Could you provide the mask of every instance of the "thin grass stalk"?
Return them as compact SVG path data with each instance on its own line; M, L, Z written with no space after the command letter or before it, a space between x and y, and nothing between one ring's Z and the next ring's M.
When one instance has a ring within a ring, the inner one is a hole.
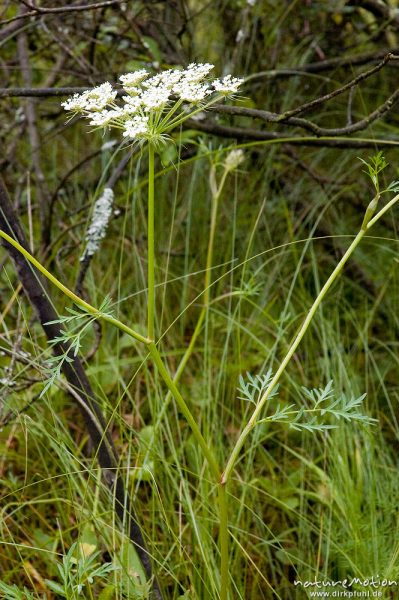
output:
M229 542L228 519L227 487L219 481L218 486L219 521L219 536L220 558L220 600L227 600L229 588Z

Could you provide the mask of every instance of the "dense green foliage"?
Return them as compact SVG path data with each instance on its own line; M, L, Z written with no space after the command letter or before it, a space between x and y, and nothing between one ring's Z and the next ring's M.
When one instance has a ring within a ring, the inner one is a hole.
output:
M188 128L174 133L175 145L167 146L156 161L156 259L157 331L161 333L160 351L174 373L193 333L202 306L214 181L219 182L227 152L238 145L244 152L244 162L227 176L219 201L209 303L200 335L181 380L181 390L203 433L223 465L252 409L240 390L240 377L275 371L315 297L359 229L374 190L358 157L366 159L388 141L393 145L383 150L390 165L380 176L385 185L398 178L396 114L392 111L355 136L368 142L368 148L351 148L352 136L341 136L343 146L291 144L278 138L312 134L284 124L273 125L245 117L212 116L212 122L280 133L277 140L226 139ZM321 307L280 383L279 406L310 407L309 390L323 388L331 381L336 397L358 398L367 393L361 410L378 424L339 420L339 427L316 432L290 428L283 422L266 422L256 427L245 445L228 488L229 508L231 598L290 600L310 593L294 585L294 580L384 577L399 580L397 500L399 493L396 450L398 437L398 207L387 213L359 246ZM1 41L5 87L43 87L90 86L133 69L186 65L192 60L214 62L216 74L252 75L235 105L283 112L332 91L375 62L300 72L304 67L328 59L395 51L397 24L347 2L229 1L221 2L131 3L85 12L27 18ZM148 587L133 548L114 515L112 497L104 483L77 404L58 378L43 396L51 350L6 253L2 251L0 286L1 431L0 436L0 598L148 598ZM165 405L167 391L144 346L106 324L91 327L81 346L87 376L99 397L121 459L120 468L151 552L164 598L215 599L219 589L218 520L214 483L190 429L172 401ZM76 289L85 237L95 202L123 154L116 133L90 132L83 121L67 122L58 97L35 99L0 98L2 130L2 172L36 257L69 288ZM115 210L99 252L93 257L83 287L83 297L97 307L109 296L114 316L145 335L147 300L146 201L147 153L135 151L115 186ZM395 91L397 66L393 61L358 86L305 115L321 126L340 127L367 116ZM49 283L47 293L61 315L72 303ZM2 11L3 20L14 17L21 8L11 1ZM275 412L278 399L271 398L264 417ZM24 71L22 38L29 61L29 73ZM32 125L39 135L38 147L32 147ZM276 76L275 69L297 71ZM34 123L28 119L29 105L34 111Z

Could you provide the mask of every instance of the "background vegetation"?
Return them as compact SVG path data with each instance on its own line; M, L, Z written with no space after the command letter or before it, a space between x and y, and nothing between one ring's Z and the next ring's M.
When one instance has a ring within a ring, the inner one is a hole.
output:
M86 88L140 67L160 69L197 61L215 63L215 73L247 77L242 96L233 105L281 114L334 91L399 50L399 3L392 1L242 1L102 2L74 12L75 3L4 1L1 10L1 172L33 252L58 278L98 307L108 294L118 318L140 330L146 319L146 156L136 151L122 170L117 168L124 156L114 133L88 132L85 122L67 122L55 91L60 88ZM240 144L246 156L238 171L228 176L221 197L211 281L211 300L198 343L182 377L182 388L205 436L224 460L251 411L248 403L236 396L240 375L264 373L276 367L313 299L358 230L373 191L359 161L382 149L390 165L385 182L398 178L397 62L393 58L351 89L298 115L331 132L319 135L289 115L277 123L275 117L213 111L176 134L176 149L165 151L157 163L157 283L158 330L164 333L161 350L173 372L192 335L201 306L211 210L211 172L218 174L227 148ZM281 382L280 403L307 405L302 388L323 388L331 379L337 395L356 396L367 393L363 412L379 420L376 427L350 423L321 434L294 431L277 422L254 430L229 485L230 510L232 598L304 598L308 592L294 587L294 580L378 576L399 580L397 441L399 433L397 209L385 217L359 247L318 314ZM78 406L60 380L41 396L51 351L7 253L2 250L0 287L1 448L0 591L4 598L78 598L98 598L149 597L145 579L129 538L119 523ZM186 423L172 402L163 413L166 389L140 345L108 326L95 326L82 352L86 373L99 399L121 459L120 469L153 560L164 598L217 598L218 580L216 509L207 469ZM92 208L111 176L117 204L106 236L83 278L81 257ZM67 299L50 286L46 292L59 313L66 314ZM367 121L356 132L350 127L363 119ZM395 597L395 589L384 591L384 598Z

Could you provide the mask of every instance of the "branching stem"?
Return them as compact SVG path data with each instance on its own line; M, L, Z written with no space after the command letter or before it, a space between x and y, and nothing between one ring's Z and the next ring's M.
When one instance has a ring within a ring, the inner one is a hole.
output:
M248 436L258 421L259 416L264 408L273 390L276 386L304 336L318 308L332 285L338 277L347 261L354 251L368 230L378 221L381 216L399 200L399 195L397 195L372 218L364 220L360 230L335 268L327 280L310 309L303 323L291 344L287 353L258 403L245 427L242 431L231 453L222 476L222 484L226 484L229 478L237 460L241 450Z
M213 199L210 234L208 248L205 282L204 303L193 336L174 378L170 375L161 357L154 340L155 300L155 261L154 236L154 148L149 144L148 225L148 338L143 336L114 317L102 312L79 297L55 277L18 242L0 229L0 237L15 248L50 281L77 305L95 317L113 325L133 338L147 345L151 357L161 376L184 416L209 465L218 487L219 519L219 534L221 561L220 580L220 600L228 600L229 572L227 491L226 486L246 439L259 421L259 417L269 398L303 338L316 312L327 293L340 274L344 266L367 232L399 199L399 193L390 201L373 217L374 203L366 216L360 230L329 277L315 300L284 358L241 433L232 451L222 475L215 457L209 445L205 440L193 415L177 387L177 382L192 352L209 304L210 294L210 278L219 196L224 184L226 171Z
M100 311L100 310L88 303L73 292L68 287L63 284L36 259L18 242L2 230L0 230L0 237L2 238L16 249L36 268L50 281L77 305L84 309L87 312L97 318L109 323L142 343L148 344L150 340L146 338L117 319Z

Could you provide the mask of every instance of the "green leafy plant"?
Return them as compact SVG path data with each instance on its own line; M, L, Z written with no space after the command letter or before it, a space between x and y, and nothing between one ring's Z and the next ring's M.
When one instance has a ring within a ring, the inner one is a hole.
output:
M19 589L17 585L10 585L0 580L0 592L3 598L7 598L7 600L36 600L39 598L33 595L27 588Z
M311 408L278 405L274 413L265 418L264 412L277 392L280 379L298 348L326 295L341 273L345 265L368 231L399 199L398 194L376 213L381 194L378 174L387 166L381 152L366 165L377 194L369 205L360 229L316 297L274 374L270 371L264 375L248 376L248 380L240 379L240 397L249 402L253 412L242 428L222 468L213 449L212 440L205 437L189 404L184 398L178 384L184 369L193 351L210 303L210 276L214 244L217 233L218 203L227 175L236 169L242 161L242 156L236 148L222 164L223 171L218 181L216 166L211 167L210 186L212 194L212 208L203 298L204 306L186 351L173 376L160 353L156 326L155 237L155 157L160 148L169 142L169 133L187 119L237 91L241 81L227 76L220 82L205 82L210 65L191 65L186 71L172 70L148 80L148 74L142 71L123 76L122 80L127 96L122 107L116 103L116 92L109 83L64 102L65 108L89 118L93 126L118 128L127 141L148 146L147 267L147 336L143 335L106 312L103 306L97 309L80 298L60 282L22 247L4 232L0 235L16 248L51 281L86 313L72 312L64 322L73 327L59 339L68 348L61 360L68 360L68 352L77 353L81 345L81 334L94 319L102 319L144 345L152 362L168 389L167 401L172 397L188 423L194 438L209 466L212 480L218 494L218 520L220 567L217 575L220 599L225 600L230 596L228 502L227 487L245 444L257 425L270 421L285 423L296 430L321 431L337 426L322 420L323 418L368 423L376 422L358 412L363 396L347 400L342 396L333 399L331 382L322 390L302 390L306 400ZM68 553L59 569L62 585L55 584L59 593L69 594L78 593L96 577L100 578L110 572L110 567L97 567L92 560L74 564L72 554ZM59 364L55 364L53 381L60 374ZM397 191L396 182L384 191Z
M49 325L57 323L65 327L61 335L51 340L50 347L59 346L64 347L66 351L55 354L47 359L47 374L46 383L41 392L40 396L44 395L61 376L62 369L64 362L72 362L73 356L77 356L81 349L83 339L95 321L99 318L113 318L109 309L111 302L110 298L106 297L98 310L98 316L88 312L85 306L81 306L81 310L77 310L73 308L65 308L69 314L47 323Z
M113 564L109 563L100 564L98 560L99 552L95 552L86 556L79 551L79 547L76 541L63 558L61 563L57 564L59 576L59 583L54 581L46 580L46 585L56 594L68 600L75 600L82 597L94 598L91 588L96 582L96 580L106 579L116 568Z

